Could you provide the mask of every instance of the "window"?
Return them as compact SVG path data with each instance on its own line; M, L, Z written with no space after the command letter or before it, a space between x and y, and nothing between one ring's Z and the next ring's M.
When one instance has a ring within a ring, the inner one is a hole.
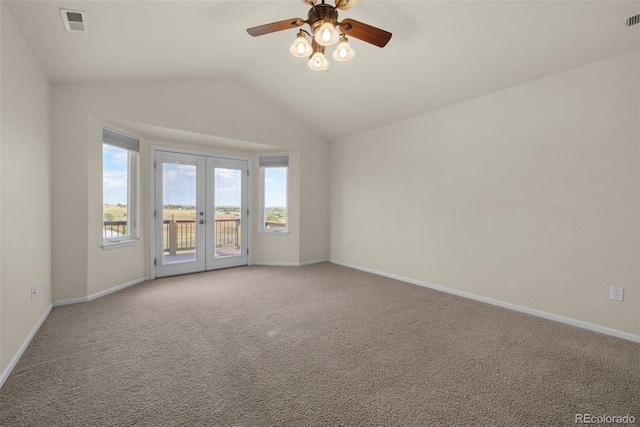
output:
M105 127L103 131L103 241L105 245L114 244L130 241L137 239L137 176L139 139Z
M288 155L281 155L277 156L260 156L261 205L260 214L260 232L264 233L283 234L287 234L288 230L287 195L288 163Z

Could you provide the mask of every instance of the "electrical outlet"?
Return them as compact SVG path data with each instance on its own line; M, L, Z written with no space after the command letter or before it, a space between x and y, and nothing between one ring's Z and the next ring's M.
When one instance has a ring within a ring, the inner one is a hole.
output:
M31 286L31 301L35 300L36 299L37 289L37 284L36 286L35 284Z
M614 286L610 287L610 299L612 300L623 301L624 293L624 288L620 287L612 287Z
M351 243L347 243L346 245L345 243L345 248L349 251L353 250L352 249L352 245Z

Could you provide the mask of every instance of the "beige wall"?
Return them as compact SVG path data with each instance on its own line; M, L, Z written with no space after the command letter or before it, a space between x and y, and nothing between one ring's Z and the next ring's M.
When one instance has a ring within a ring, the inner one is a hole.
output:
M331 143L331 257L335 260L595 324L633 334L640 335L639 193L640 95L638 50ZM625 287L624 303L609 300L609 286Z
M50 151L50 86L48 80L28 46L3 2L1 9L1 128L0 162L2 203L0 210L0 362L0 373L4 370L51 303L51 290ZM37 284L37 295L35 301L31 301L30 287Z
M218 147L215 142L210 144L194 143L184 140L161 140L127 128L126 124L158 127L266 145L270 150L289 152L291 156L290 177L290 219L291 233L285 237L264 236L257 234L257 215L252 217L252 262L269 262L296 263L328 257L328 193L326 189L318 190L317 185L326 186L327 178L328 144L305 129L233 81L207 81L200 82L59 85L54 87L54 140L55 152L53 174L54 269L53 274L54 301L84 297L149 275L150 243L150 211L149 147L154 144L205 151L253 156L253 210L257 214L259 196L257 156L261 151ZM112 123L126 123L115 127L141 137L141 198L142 244L106 251L101 248L102 188L101 125ZM62 232L69 218L77 221L74 233ZM70 157L79 161L69 163Z

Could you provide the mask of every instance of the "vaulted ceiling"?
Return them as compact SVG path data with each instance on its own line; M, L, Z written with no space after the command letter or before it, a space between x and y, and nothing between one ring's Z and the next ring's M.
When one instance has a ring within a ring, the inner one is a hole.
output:
M11 13L52 83L233 79L326 140L331 141L539 78L640 48L640 29L623 27L623 17L640 11L640 1L387 1L364 0L350 10L340 12L340 19L349 17L393 32L393 37L387 46L381 49L355 39L349 40L357 55L347 63L332 61L328 72L311 71L303 59L294 58L288 51L297 30L287 30L255 38L246 33L248 27L295 17L306 18L308 7L297 0L279 1L6 1ZM87 11L88 33L65 32L59 8L77 9Z

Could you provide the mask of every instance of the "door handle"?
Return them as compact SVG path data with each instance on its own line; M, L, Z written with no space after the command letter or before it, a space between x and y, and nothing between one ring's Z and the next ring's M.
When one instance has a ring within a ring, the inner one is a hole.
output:
M206 222L204 220L200 220L199 222L200 224L204 224Z

